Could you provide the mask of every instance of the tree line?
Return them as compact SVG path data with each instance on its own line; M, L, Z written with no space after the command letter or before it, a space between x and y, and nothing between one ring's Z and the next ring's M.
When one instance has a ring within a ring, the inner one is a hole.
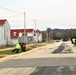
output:
M61 39L68 40L72 38L72 37L76 37L76 29L55 29L47 28L46 31L42 31L43 40L46 41L48 41L52 39L56 40L57 39Z

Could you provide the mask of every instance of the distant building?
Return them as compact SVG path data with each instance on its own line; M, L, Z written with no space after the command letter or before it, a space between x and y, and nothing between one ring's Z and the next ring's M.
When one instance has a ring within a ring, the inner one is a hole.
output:
M6 19L2 19L1 21L0 19L0 47L1 45L5 45L9 44L10 40L10 26L7 20Z
M26 40L25 39L26 43L34 43L34 42L41 42L42 41L42 33L38 30L36 31L36 34L35 32L34 29L26 29L26 34L25 35L26 35ZM10 32L11 35L10 36L11 37L11 43L15 44L19 42L24 42L24 29L11 29ZM18 39L21 37L21 40ZM22 36L22 37L21 36Z
M42 42L42 32L38 30L35 31L34 29L34 41L37 42Z

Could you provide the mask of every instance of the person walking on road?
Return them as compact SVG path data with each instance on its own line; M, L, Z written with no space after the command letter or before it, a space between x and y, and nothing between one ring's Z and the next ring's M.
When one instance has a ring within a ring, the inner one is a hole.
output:
M76 40L75 38L72 38L73 46L75 46Z
M16 44L16 46L14 50L11 52L15 52L16 50L16 53L19 53L19 51L21 48L20 44L18 44L20 43Z
M76 36L75 38L75 47L76 45Z

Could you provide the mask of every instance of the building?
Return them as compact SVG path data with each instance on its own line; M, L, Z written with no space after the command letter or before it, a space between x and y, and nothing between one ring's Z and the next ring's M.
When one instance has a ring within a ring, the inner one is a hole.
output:
M42 32L38 30L35 31L34 29L34 41L37 42L42 42Z
M7 20L5 19L1 20L0 21L0 46L9 44L10 40L10 26Z
M39 30L35 31L37 32L35 33L34 29L26 29L26 30L25 34L26 32L25 36L26 34L25 39L26 39L25 42L28 43L41 42L42 40L42 34ZM11 36L10 34L11 39L11 43L14 44L18 43L19 42L24 42L24 29L11 29L10 32ZM18 39L21 37L21 40Z

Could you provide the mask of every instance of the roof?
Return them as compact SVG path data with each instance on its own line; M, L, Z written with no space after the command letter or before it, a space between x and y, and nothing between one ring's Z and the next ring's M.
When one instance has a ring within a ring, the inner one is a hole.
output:
M11 31L18 32L24 32L24 29L11 29ZM26 29L26 32L32 32L34 30L32 29Z
M34 33L38 33L41 34L41 31L37 30L34 30Z
M6 18L5 20L0 20L0 25L4 25L5 21L6 23Z
M19 37L19 34L20 32L23 33L24 36L24 29L11 29L10 32L11 35L9 36L13 39L14 38L15 39ZM26 29L26 36L27 34L28 33L34 32L33 31L33 29ZM14 36L14 32L16 32L16 36Z

